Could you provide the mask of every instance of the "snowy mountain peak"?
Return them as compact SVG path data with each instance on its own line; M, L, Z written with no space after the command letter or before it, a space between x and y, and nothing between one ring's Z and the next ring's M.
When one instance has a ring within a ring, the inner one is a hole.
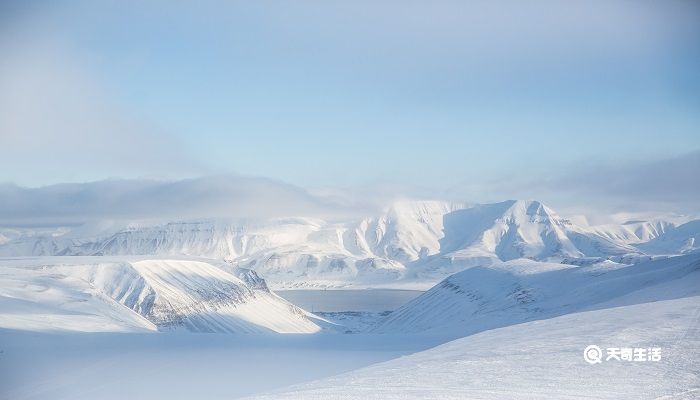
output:
M446 217L445 237L443 241L443 248L458 258L475 257L494 257L503 261L518 258L542 259L557 256L579 257L584 253L579 251L566 234L570 221L559 218L553 210L538 201L528 200L511 200L500 203L481 205L455 212Z
M453 273L474 265L524 258L541 261L586 263L593 259L635 260L648 254L674 254L691 252L698 248L697 230L692 222L682 228L661 220L601 226L578 225L560 216L551 208L537 200L510 200L498 203L473 205L444 201L421 201L404 200L394 202L378 215L340 222L332 222L311 218L283 218L260 220L221 220L172 221L160 224L124 221L120 226L109 223L104 231L78 228L31 231L1 230L0 256L47 255L127 255L192 256L228 260L241 267L254 269L275 287L371 285L386 285L404 279L417 279L432 284Z
M385 214L395 217L402 217L437 214L443 214L466 207L465 203L436 200L399 200L393 202L390 206L385 209Z
M564 225L571 224L568 220L562 219L554 210L537 200L510 200L501 204L509 205L508 210L504 214L504 218L508 219L516 223L546 223Z

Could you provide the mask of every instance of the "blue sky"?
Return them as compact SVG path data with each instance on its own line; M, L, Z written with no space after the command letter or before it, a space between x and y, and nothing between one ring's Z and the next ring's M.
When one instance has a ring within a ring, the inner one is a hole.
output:
M60 2L4 2L0 24L0 130L0 181L29 186L98 180L113 177L172 179L227 173L269 177L303 187L348 187L389 183L438 192L451 191L480 200L490 197L483 192L495 182L526 182L576 173L583 166L631 165L678 157L700 149L700 18L700 6L690 1L651 2L597 1L564 4L555 1L519 2L203 2L195 6L168 2Z

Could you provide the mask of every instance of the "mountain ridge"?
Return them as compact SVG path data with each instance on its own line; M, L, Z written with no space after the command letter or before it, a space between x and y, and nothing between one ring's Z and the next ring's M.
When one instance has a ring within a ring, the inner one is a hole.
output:
M472 205L442 201L407 201L395 202L378 215L346 221L332 222L311 218L284 218L261 220L230 220L216 219L158 223L128 222L121 227L106 224L110 228L95 232L78 229L46 234L7 236L0 245L0 256L51 255L124 255L193 256L226 260L238 266L255 270L275 287L317 286L322 287L342 287L354 285L388 285L405 281L439 281L448 275L473 265L482 265L522 258L543 261L580 263L590 259L632 260L651 254L673 254L694 251L697 241L683 248L684 231L667 221L635 221L625 224L588 227L574 224L541 202L534 200L510 200L498 203ZM692 229L686 229L691 240L695 238Z
M205 260L181 258L121 257L44 257L0 260L0 327L41 331L126 332L183 330L193 332L224 333L314 333L331 324L293 305L270 291L265 282L253 271L237 268L225 263L215 263ZM25 311L23 316L17 310Z

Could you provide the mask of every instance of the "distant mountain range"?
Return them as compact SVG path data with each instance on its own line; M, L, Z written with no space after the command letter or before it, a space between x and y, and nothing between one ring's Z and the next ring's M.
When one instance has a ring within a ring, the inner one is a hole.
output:
M511 200L498 203L475 205L437 201L396 202L379 215L348 221L334 222L308 218L292 218L268 220L219 220L178 221L158 224L137 222L104 224L95 229L90 227L20 230L0 229L0 256L47 256L126 255L193 256L224 260L233 265L255 270L274 287L429 286L451 274L472 266L485 265L522 258L538 261L583 265L608 260L621 263L634 263L670 255L694 253L700 249L700 219L679 225L664 220L632 221L617 225L581 226L559 216L555 211L538 201Z

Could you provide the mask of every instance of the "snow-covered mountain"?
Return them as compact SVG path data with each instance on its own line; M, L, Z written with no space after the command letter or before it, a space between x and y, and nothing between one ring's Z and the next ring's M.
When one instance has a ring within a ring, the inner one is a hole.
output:
M670 285L677 288L668 292L660 291L659 295L665 298L685 295L684 291L700 289L700 253L629 265L623 265L608 261L592 265L580 266L540 262L524 259L513 260L484 267L473 267L450 276L429 290L392 313L374 328L374 332L418 332L427 331L454 332L457 337L525 321L552 317L594 308L599 304L639 291Z
M659 220L593 227L576 225L538 201L511 200L499 203L469 206L465 204L439 201L406 201L394 203L380 215L348 221L332 222L309 218L291 218L268 220L214 220L159 223L130 222L123 225L107 224L100 229L63 228L52 231L27 231L5 230L0 245L0 256L55 255L127 255L192 256L231 261L236 265L257 271L274 287L322 286L326 287L391 285L400 282L434 283L453 273L475 265L484 265L521 258L550 262L589 263L609 258L619 261L638 262L646 254L675 254L695 249L693 229L677 229L672 223Z
M525 257L533 260L558 262L569 259L596 258L641 254L639 250L626 244L613 241L589 229L575 225L568 220L560 217L552 209L537 201L507 201L501 203L478 205L444 215L444 235L441 239L440 253L425 262L423 266L415 271L416 275L422 277L430 277L437 281L452 273L477 265L486 265Z
M324 321L287 302L270 291L263 280L252 271L220 264L189 259L150 259L103 257L42 257L29 259L0 259L0 328L45 331L61 330L91 332L100 331L121 331L184 330L196 332L222 332L241 333L256 332L311 333L319 331Z
M662 235L667 231L675 226L672 222L661 219L654 219L652 220L633 220L627 221L621 224L608 224L591 227L591 231L612 241L617 243L632 244L644 243L654 239Z
M696 252L700 251L700 220L695 220L667 230L662 234L655 238L645 243L640 244L639 248L644 251L654 254L683 254Z

